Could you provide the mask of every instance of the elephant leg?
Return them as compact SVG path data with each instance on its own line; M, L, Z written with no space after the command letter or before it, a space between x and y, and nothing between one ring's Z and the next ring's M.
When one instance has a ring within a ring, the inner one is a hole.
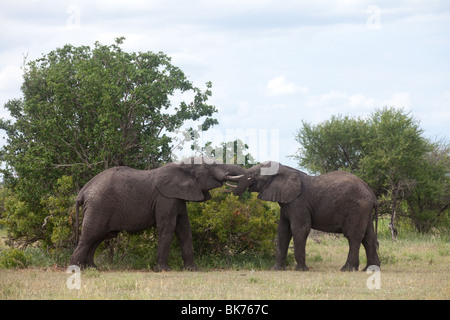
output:
M168 265L168 260L169 254L174 232L174 227L173 229L165 228L159 228L158 233L158 241L156 265L154 270L158 272L163 271L169 271L172 269Z
M306 243L310 230L310 226L304 226L299 227L293 227L292 231L294 242L294 253L297 264L295 270L302 271L307 271L310 269L306 265L305 257L306 255Z
M194 262L194 252L192 239L191 228L189 218L186 210L177 217L177 221L175 231L177 238L179 242L182 256L184 263L184 269L191 271L198 271L198 267Z
M292 237L292 234L289 220L285 218L280 218L277 230L277 236L276 259L276 264L271 268L274 270L285 270L286 266L286 261L289 244Z
M70 259L70 265L77 265L83 268L86 267L96 267L93 261L93 254L99 243L100 244L101 240L91 241L85 240L82 238L79 243L76 249L72 255ZM94 251L92 249L94 245Z
M104 239L105 237L104 231L100 233L96 231L95 233L85 229L82 233L80 241L76 249L71 258L70 263L78 265L82 267L92 267L96 268L96 265L94 263L94 255L97 248Z
M364 227L361 228L357 225L353 225L353 228L349 232L345 232L344 235L347 239L349 243L349 251L346 263L344 265L341 269L341 271L358 271L359 265L359 252L362 240L364 236L365 231ZM364 232L360 231L364 229Z
M371 220L370 221L367 227L366 232L362 241L364 247L366 252L367 262L367 264L363 271L366 271L369 266L374 265L380 267L380 262L377 251L377 246L375 234L373 224Z
M369 221L369 214L364 214L369 210L371 213L371 207L370 209L362 207L355 207L350 211L344 212L343 215L348 217L347 218L344 225L343 232L349 243L349 251L346 263L344 265L341 269L341 271L358 271L359 265L359 252L361 244L365 235L366 231Z
M97 268L97 267L94 262L94 259L95 253L99 245L105 240L113 239L113 238L117 237L118 231L113 231L109 232L100 239L94 242L90 247L87 254L86 259L86 264L87 266Z
M70 265L76 265L82 267L86 266L86 258L88 253L89 247L85 246L84 244L80 242L72 255L71 254L70 261Z
M168 265L168 259L170 251L172 241L173 237L176 227L177 213L174 209L178 209L171 206L167 205L158 210L156 214L156 223L158 231L158 240L156 265L154 269L156 272L165 271L169 271L171 270Z
M344 265L340 270L343 271L358 271L359 265L359 250L361 242L353 239L348 239L349 243L349 251L346 263Z
M86 256L86 266L89 267L97 268L97 267L94 262L94 258L95 252L96 250L103 240L102 238L91 245Z

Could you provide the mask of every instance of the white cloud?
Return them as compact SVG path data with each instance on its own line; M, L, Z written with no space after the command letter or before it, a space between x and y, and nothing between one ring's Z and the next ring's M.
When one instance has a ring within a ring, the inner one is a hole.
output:
M22 80L22 71L19 66L13 65L7 65L1 69L0 72L0 91L8 91L20 87Z
M392 94L390 98L384 101L383 101L382 105L385 106L405 107L408 108L412 107L412 105L410 95L408 92L397 92Z
M328 119L332 115L336 115L367 116L372 113L375 109L381 108L385 106L403 108L409 110L413 108L411 101L410 93L406 92L397 92L391 93L386 96L373 97L362 93L353 93L351 94L337 90L330 90L332 91L317 95L311 95L307 97L303 104L308 110L307 121L319 122Z
M292 82L287 81L284 76L278 76L268 81L266 88L266 96L273 96L290 95L298 93L304 94L308 92L308 88L306 87L300 86Z
M366 96L362 94L355 94L348 97L348 99L349 107L353 109L365 109L363 110L370 109L376 107L377 107L377 103L376 99L369 97Z

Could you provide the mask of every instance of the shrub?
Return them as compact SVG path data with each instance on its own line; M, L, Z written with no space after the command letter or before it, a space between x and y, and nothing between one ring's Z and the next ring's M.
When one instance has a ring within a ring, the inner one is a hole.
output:
M238 197L228 193L224 193L219 189L211 191L213 199L207 202L197 203L188 203L188 210L191 222L194 248L197 255L209 254L265 253L274 250L274 241L276 237L277 220L279 216L278 210L278 205L260 201L255 194L247 194L243 197Z
M0 251L0 268L8 269L21 268L25 268L29 266L30 264L30 256L27 254L22 250L15 248L8 248L10 249L5 249Z

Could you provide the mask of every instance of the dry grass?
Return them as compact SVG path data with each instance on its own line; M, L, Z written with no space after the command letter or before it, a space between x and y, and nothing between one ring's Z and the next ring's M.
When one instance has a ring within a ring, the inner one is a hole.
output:
M81 290L68 290L66 283L69 276L64 269L38 269L0 270L0 299L441 299L446 300L450 299L450 248L449 242L428 240L421 241L401 240L394 243L389 240L382 240L380 252L382 264L380 289L367 289L366 282L370 274L363 272L342 273L338 271L345 260L347 251L347 243L341 239L326 237L318 242L308 239L307 252L307 261L312 271L307 272L285 271L220 270L197 272L175 272L161 273L134 271L108 271L88 270L81 273ZM364 266L364 250L361 250L361 265Z

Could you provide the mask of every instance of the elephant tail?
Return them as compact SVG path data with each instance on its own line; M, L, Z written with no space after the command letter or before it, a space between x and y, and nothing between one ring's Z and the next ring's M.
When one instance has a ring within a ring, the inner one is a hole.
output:
M377 237L378 221L378 202L375 202L373 207L375 211L375 217L374 215L375 223L375 239L377 251L379 248L379 243Z

